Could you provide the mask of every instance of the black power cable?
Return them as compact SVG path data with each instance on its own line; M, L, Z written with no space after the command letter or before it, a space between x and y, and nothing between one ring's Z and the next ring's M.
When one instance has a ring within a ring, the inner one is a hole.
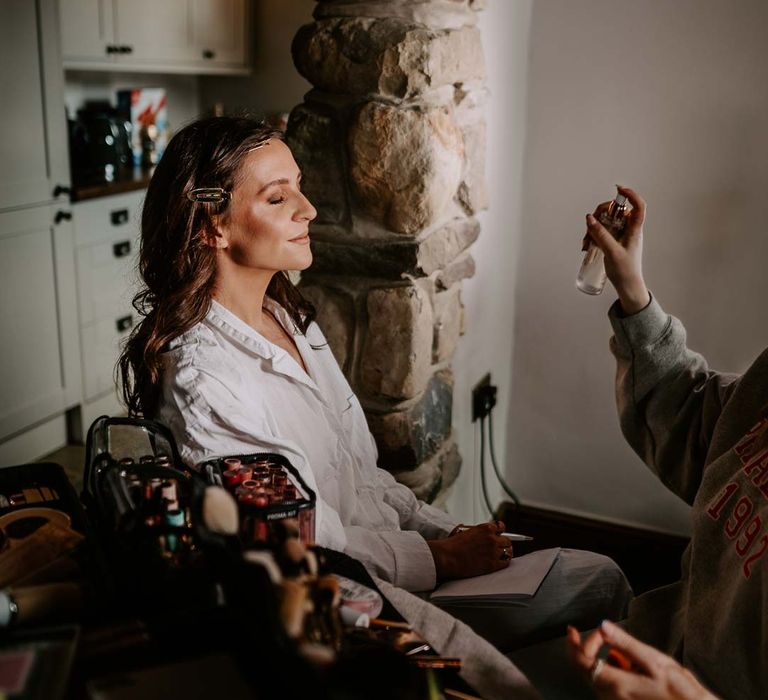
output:
M494 447L492 415L492 410L488 413L489 435L489 440L490 452L492 464L498 480L503 489L512 500L516 507L520 507L520 501L518 497L502 476L496 461Z
M516 494L507 483L502 476L496 461L493 437L492 416L492 407L488 412L489 448L491 458L491 462L496 476L503 489L506 493L513 501L516 507L520 507L520 500ZM480 469L482 493L487 509L493 518L495 512L490 499L488 492L485 470L485 416L480 416Z
M488 494L485 470L485 440L484 417L480 417L480 427L481 431L480 436L480 469L482 493L488 510L493 518L494 511Z

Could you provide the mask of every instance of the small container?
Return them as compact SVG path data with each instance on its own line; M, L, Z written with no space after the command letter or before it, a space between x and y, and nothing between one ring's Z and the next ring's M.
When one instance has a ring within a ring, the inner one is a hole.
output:
M199 466L199 470L206 475L209 483L221 484L235 496L238 503L242 535L247 545L256 542L271 543L282 522L288 519L298 520L299 536L304 544L315 544L315 493L309 488L293 465L282 455L271 453L261 453L251 455L241 455L204 462ZM238 484L231 479L229 467L237 459L243 468L251 469L253 478Z
M309 505L305 498L299 504L298 521L299 519L299 537L302 542L307 543L314 543L315 532L316 528L315 517L315 511L314 507L308 508L302 508L303 505Z
M239 467L234 469L228 469L222 473L222 477L224 484L227 488L233 489L239 485L242 480Z
M238 499L242 497L249 496L255 492L258 487L258 483L252 480L247 481L239 483L241 484L235 489L235 495Z
M582 292L592 295L598 295L602 293L607 278L604 263L604 254L590 238L583 261L576 280L576 287ZM598 220L617 240L621 238L625 227L628 208L626 195L617 194L613 201L609 204L608 209L598 216Z
M241 482L250 481L253 477L253 468L246 466L241 466L238 470L240 477Z
M166 506L166 510L169 511L174 510L178 508L177 485L175 481L165 481L162 483L161 492L162 498Z
M239 469L242 465L241 460L234 458L228 458L224 460L225 469L230 470L234 470Z
M283 489L283 493L282 495L284 502L293 502L298 500L297 489L292 485L288 485Z

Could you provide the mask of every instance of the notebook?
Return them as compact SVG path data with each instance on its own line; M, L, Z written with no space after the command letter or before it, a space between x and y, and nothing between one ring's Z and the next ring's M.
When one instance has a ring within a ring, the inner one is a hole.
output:
M560 548L554 548L532 552L523 556L513 558L507 568L485 575L446 582L433 591L430 597L431 601L440 604L486 604L490 605L519 604L533 597L557 558Z

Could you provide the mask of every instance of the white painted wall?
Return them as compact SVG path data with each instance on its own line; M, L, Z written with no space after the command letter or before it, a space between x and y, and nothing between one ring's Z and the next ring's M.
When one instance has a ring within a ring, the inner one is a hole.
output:
M765 262L768 250L763 211L768 182L768 40L768 4L760 0L665 0L536 0L532 10L521 228L516 228L521 125L513 118L503 134L497 124L508 114L518 115L516 96L491 107L490 180L507 171L506 181L494 185L492 206L477 246L478 278L465 285L470 335L463 341L457 361L457 418L466 463L471 462L465 428L467 379L478 377L483 369L499 367L500 398L508 413L499 412L498 452L506 453L507 474L526 501L679 532L687 530L687 508L658 484L622 440L614 410L613 381L614 364L608 350L609 326L605 314L615 295L611 289L596 299L574 290L584 216L598 201L611 198L615 181L635 186L649 200L645 254L647 283L667 310L686 322L690 346L704 354L716 369L741 372L768 342L763 300L768 290ZM517 39L514 21L522 3L491 0L483 18L490 85L497 96L520 79L519 55L496 37L504 28L510 45ZM513 345L509 352L507 322L513 329ZM500 365L505 352L512 375Z
M453 416L454 433L463 459L463 467L448 500L448 509L461 520L468 523L487 519L489 515L482 496L479 475L479 423L471 424L471 389L488 370L499 389L499 401L493 413L495 451L500 468L504 470L513 350L513 339L519 252L522 235L522 194L526 125L526 100L529 66L529 33L533 4L531 0L492 0L479 16L487 67L489 96L487 110L487 174L491 206L480 215L481 235L471 250L477 266L476 277L463 282L462 297L465 308L466 333L459 343L453 363L455 381ZM488 485L492 503L497 504L503 495L488 463Z

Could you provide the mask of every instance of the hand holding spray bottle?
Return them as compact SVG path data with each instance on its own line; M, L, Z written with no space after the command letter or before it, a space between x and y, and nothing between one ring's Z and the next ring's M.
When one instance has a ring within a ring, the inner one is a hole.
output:
M590 238L585 247L586 252L576 280L576 287L582 292L592 295L598 295L602 293L607 278L604 263L604 254ZM618 193L615 198L609 203L608 207L597 215L598 220L618 241L621 237L624 231L629 210L626 196Z

